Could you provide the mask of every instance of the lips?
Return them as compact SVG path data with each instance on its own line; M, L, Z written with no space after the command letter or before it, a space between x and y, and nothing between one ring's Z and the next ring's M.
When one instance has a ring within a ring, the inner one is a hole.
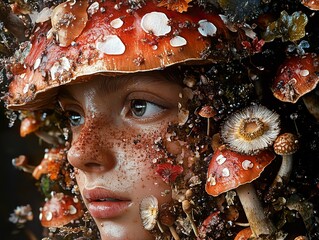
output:
M127 198L123 197L119 194L107 190L103 188L95 188L93 189L84 189L83 196L87 203L87 207L92 217L99 219L105 219L118 217L125 213L131 205L131 201Z

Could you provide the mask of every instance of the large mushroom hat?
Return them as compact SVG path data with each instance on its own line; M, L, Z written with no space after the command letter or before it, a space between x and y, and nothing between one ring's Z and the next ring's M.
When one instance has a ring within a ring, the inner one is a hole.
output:
M247 38L244 32L239 30L235 33L227 29L227 19L216 12L213 7L205 9L195 3L180 3L172 4L168 1L97 1L75 0L64 2L57 6L50 8L46 8L40 13L29 42L23 50L25 57L11 64L11 71L13 76L6 99L7 107L11 109L25 109L32 110L40 108L51 102L58 86L79 82L86 76L94 74L122 74L155 70L182 63L202 63L227 61L241 55L240 50L244 53L241 42Z

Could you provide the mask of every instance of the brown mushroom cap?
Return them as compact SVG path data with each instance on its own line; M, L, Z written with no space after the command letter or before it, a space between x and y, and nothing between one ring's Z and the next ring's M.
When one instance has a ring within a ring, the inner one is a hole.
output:
M46 201L45 205L42 208L40 214L40 219L42 226L47 227L61 227L81 217L84 213L80 201L75 197L63 194L64 193L55 193L50 200Z
M256 155L243 155L233 151L226 149L218 149L214 154L210 162L207 174L206 191L209 194L213 196L217 196L223 193L236 188L244 184L249 183L253 181L259 177L265 168L267 166L275 159L275 155L273 152L266 150L260 152Z
M111 1L94 2L87 8L87 1L69 1L57 6L53 11L50 21L39 23L36 27L30 40L31 44L31 49L24 61L22 66L14 63L11 68L14 78L9 87L9 92L6 100L8 108L33 110L49 104L56 93L56 87L63 85L80 81L81 77L100 73L109 74L128 73L161 69L179 63L192 62L205 63L209 61L227 61L232 53L231 46L239 46L245 36L239 37L230 32L218 14L204 12L201 8L193 6L183 13L169 10L164 7L159 7L152 1L141 2L139 7L131 8L128 1L123 2Z
M284 133L277 137L273 145L275 153L279 155L290 155L294 153L298 150L299 146L298 139L294 134L290 133Z
M308 54L301 56L292 56L285 60L279 68L276 76L272 85L272 90L275 97L280 100L286 102L296 103L298 99L307 93L313 90L318 84L319 80L317 73L319 69L319 57L315 54Z

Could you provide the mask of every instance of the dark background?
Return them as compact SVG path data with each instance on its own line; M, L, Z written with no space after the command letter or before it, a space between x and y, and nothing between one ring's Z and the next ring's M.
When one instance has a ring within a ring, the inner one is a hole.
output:
M1 191L0 212L0 240L13 240L20 239L27 240L28 238L25 233L25 230L33 232L38 239L41 239L41 234L42 230L39 221L39 208L43 198L35 183L35 181L30 173L26 173L16 168L12 164L12 159L22 154L27 156L32 163L32 161L36 162L41 160L43 155L43 149L40 145L36 136L26 136L25 138L21 138L19 134L19 121L16 121L13 127L9 127L9 121L5 116L5 111L2 105L0 108L0 161L1 165L0 184ZM35 220L27 222L24 229L19 229L12 223L8 220L10 215L17 206L23 206L29 204L31 205Z

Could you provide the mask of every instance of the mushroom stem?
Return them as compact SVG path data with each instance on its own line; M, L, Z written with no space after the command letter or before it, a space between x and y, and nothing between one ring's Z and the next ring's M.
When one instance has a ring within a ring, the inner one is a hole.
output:
M287 182L289 180L292 169L293 163L293 156L291 155L283 155L282 158L282 162L279 170L275 178L273 184L272 182L271 188L275 188L279 183Z
M175 240L180 240L180 238L177 233L174 227L172 225L167 227L169 228L169 229L172 235Z
M197 227L195 223L191 214L191 205L189 201L188 200L184 200L182 203L182 206L183 210L187 216L187 218L188 218L190 222L194 233L197 238L199 234L198 231Z
M211 122L210 118L207 118L207 136L211 135L210 134L210 122Z
M35 134L41 139L47 143L51 144L55 146L61 145L62 143L61 139L58 138L54 136L52 136L46 132L44 131L37 130L36 132L35 130Z
M247 183L238 187L236 190L239 198L243 207L245 213L254 237L258 237L262 235L271 235L275 232L275 228L271 221L265 216L261 203L258 198L256 191L251 183Z

